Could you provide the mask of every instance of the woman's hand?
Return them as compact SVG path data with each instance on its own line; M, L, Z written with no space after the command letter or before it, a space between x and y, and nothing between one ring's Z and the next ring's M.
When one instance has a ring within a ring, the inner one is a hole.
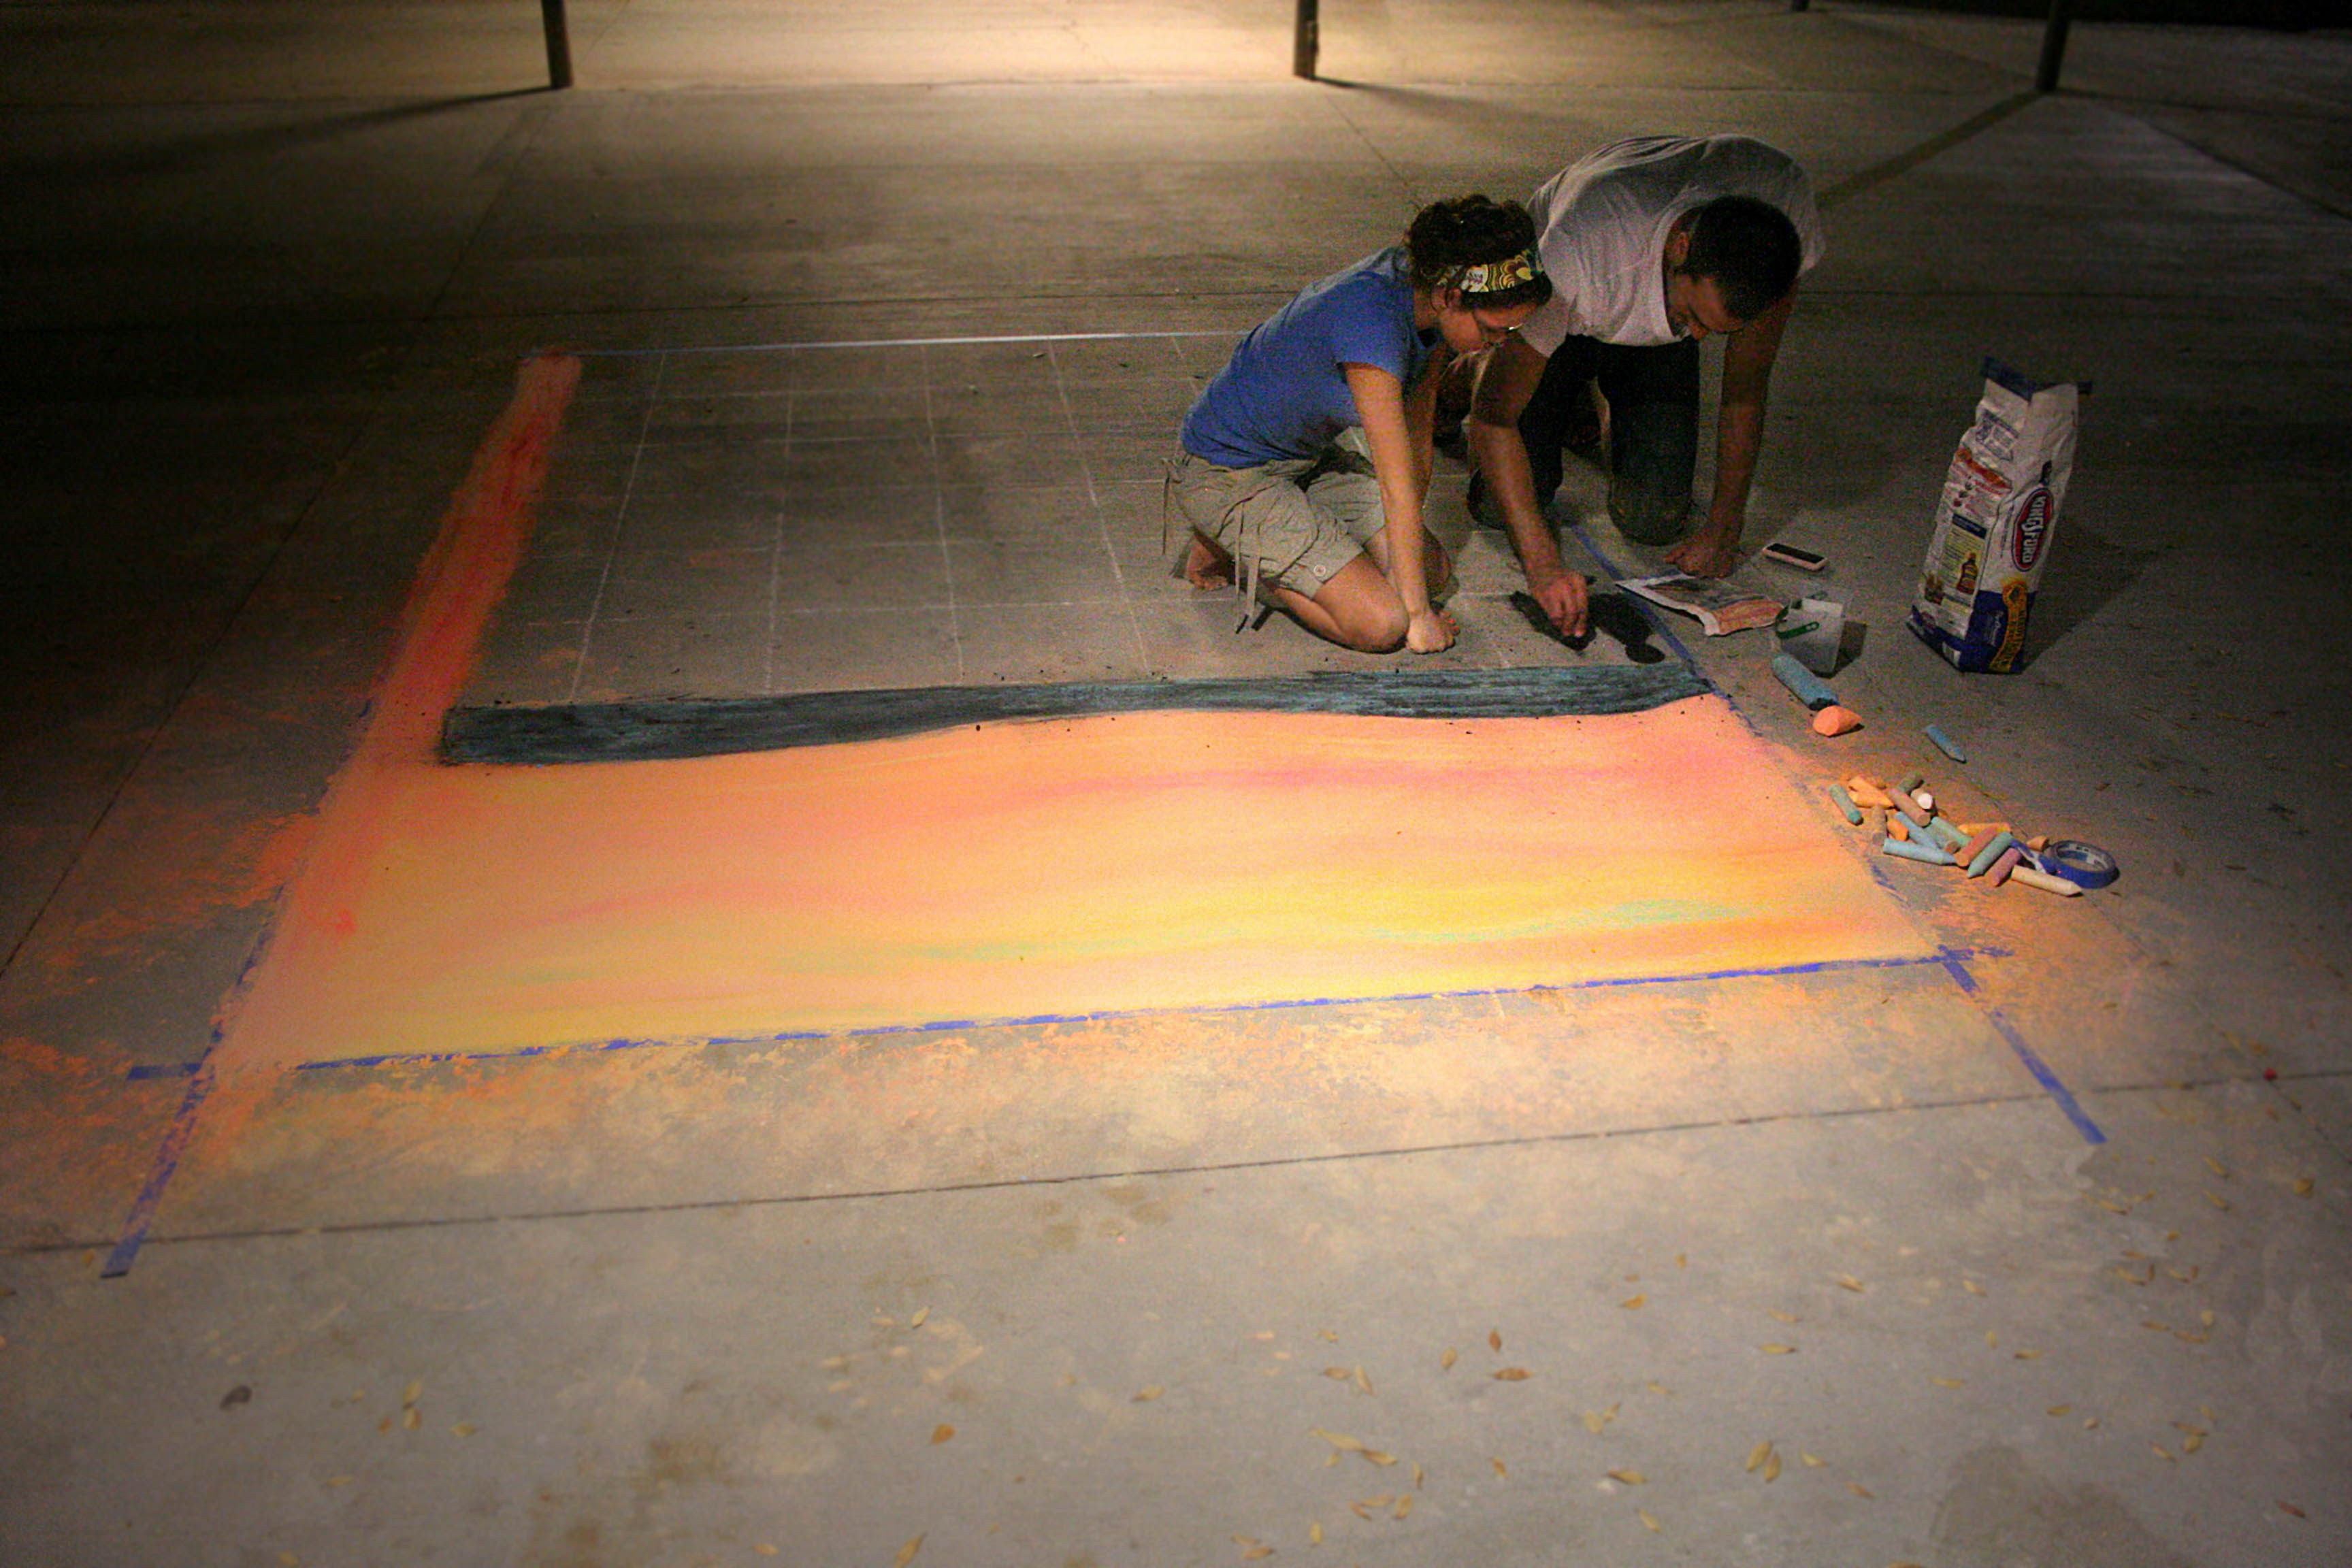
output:
M1457 633L1455 624L1450 616L1439 610L1427 610L1410 614L1406 642L1408 648L1416 654L1428 654L1444 651L1454 643Z

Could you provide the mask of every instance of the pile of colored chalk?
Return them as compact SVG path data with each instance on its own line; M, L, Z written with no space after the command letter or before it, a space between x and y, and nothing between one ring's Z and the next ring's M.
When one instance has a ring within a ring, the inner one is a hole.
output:
M2062 896L2076 896L2084 889L2075 882L2042 872L2031 859L2049 844L2045 836L2019 838L2004 822L1955 824L1939 812L1921 776L1915 773L1890 786L1857 773L1829 788L1831 796L1849 823L1882 833L1881 853L1929 865L1957 868L1993 887L2013 880Z

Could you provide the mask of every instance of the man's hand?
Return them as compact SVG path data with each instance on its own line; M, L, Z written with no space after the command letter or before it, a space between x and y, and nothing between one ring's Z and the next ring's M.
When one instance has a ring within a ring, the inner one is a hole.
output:
M1549 572L1532 571L1528 574L1529 590L1563 637L1572 638L1583 637L1589 631L1587 580L1581 574L1555 566Z
M1722 531L1705 526L1664 552L1664 560L1693 577L1719 578L1728 575L1738 565L1739 555L1737 541Z
M1454 644L1457 635L1454 622L1448 614L1433 610L1414 613L1410 616L1406 642L1409 649L1417 654L1428 654L1444 651Z

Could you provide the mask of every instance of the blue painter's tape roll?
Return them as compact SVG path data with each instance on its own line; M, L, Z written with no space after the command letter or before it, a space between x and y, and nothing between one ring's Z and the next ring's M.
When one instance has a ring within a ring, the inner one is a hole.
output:
M2058 877L2088 889L2107 887L2119 877L2119 864L2112 855L2099 847L2080 841L2054 840L2034 858L2035 867L2049 875Z

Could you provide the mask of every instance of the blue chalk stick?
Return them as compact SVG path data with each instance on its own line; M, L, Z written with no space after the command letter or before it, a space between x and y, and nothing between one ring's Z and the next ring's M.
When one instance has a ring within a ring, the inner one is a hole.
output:
M1784 653L1776 655L1771 661L1771 668L1777 678L1811 710L1815 710L1835 704L1837 700L1832 690L1791 656Z
M1968 875L1971 878L1982 876L2005 850L2015 846L2016 840L2011 832L2003 830L1988 842L1969 865Z
M1935 724L1925 726L1924 733L1928 740L1953 761L1965 763L1968 759L1965 752Z
M1833 784L1829 787L1829 793L1850 825L1859 826L1863 821L1863 814L1853 800L1850 795L1842 785Z
M1954 857L1948 852L1927 846L1916 840L1908 841L1895 839L1890 837L1883 840L1880 847L1883 854L1906 858L1927 864L1949 867L1956 863Z

